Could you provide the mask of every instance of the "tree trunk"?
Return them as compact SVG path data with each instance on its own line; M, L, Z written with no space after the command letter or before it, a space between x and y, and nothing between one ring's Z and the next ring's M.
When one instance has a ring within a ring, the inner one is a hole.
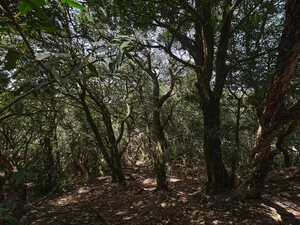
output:
M166 172L164 154L164 148L162 143L160 142L162 141L157 141L156 145L155 154L155 169L157 178L156 181L157 181L156 190L168 190L168 185Z
M279 52L273 79L268 88L266 101L262 109L258 111L258 116L260 124L256 141L256 143L253 149L253 157L252 170L249 177L239 185L238 190L238 194L243 198L260 198L263 192L265 180L268 169L268 159L270 152L270 146L279 128L289 123L295 116L293 113L293 108L287 109L284 104L284 98L297 64L300 51L300 6L299 1L291 0L286 0L286 18L279 46Z
M109 167L112 174L112 180L116 182L116 178L121 185L126 185L125 176L122 169L121 164L121 157L118 151L116 143L111 145L107 147L104 143L104 142L100 134L97 126L93 118L86 102L86 89L83 84L79 83L81 87L82 91L82 92L79 97L80 97L80 103L81 103L86 116L87 120L90 125L93 132L94 133L96 142L108 166ZM112 130L108 130L109 134L107 135L113 135ZM102 115L104 120L108 119L106 117ZM105 123L108 121L104 121Z
M239 157L240 151L240 125L241 111L241 107L243 96L243 95L240 97L230 89L230 87L229 86L228 90L231 95L237 100L237 110L236 115L235 134L235 142L236 146L232 152L231 157L231 167L230 182L230 186L233 187L234 187L235 179L235 175L236 165Z
M233 187L234 187L235 179L235 172L237 163L239 159L240 151L240 123L241 111L241 107L242 97L240 97L240 98L235 95L234 95L237 101L237 107L236 120L235 135L235 139L236 147L231 157L231 169L230 186Z
M222 192L227 187L229 183L229 179L228 174L223 162L222 156L220 134L220 117L219 100L211 100L203 107L204 125L204 144L203 142L204 150L204 155L206 164L207 176L207 186L206 188L207 192L211 192L215 193Z
M253 153L252 170L250 176L245 180L241 184L238 188L238 192L239 196L243 199L248 198L260 198L263 192L264 188L265 179L268 172L269 162L270 146L276 134L276 129L270 128L266 129L261 126L258 131L255 145L253 149Z
M118 182L122 185L126 185L125 176L123 171L121 162L121 158L118 147L116 145L114 148L113 146L112 152L113 156L111 156L111 157L113 161L114 166L112 170L113 176L116 177L117 177Z
M275 156L276 156L281 153L283 154L284 158L284 162L286 167L290 167L292 164L291 165L291 160L287 149L285 148L284 144L285 138L289 135L294 131L296 127L297 121L294 121L287 125L287 127L284 126L277 136L276 146L276 150L273 150L270 155L269 158L270 162L272 163L274 160Z
M43 151L43 158L44 170L42 174L43 176L43 180L47 185L47 189L48 187L50 191L56 184L55 178L53 177L55 169L53 153L52 150L53 150L52 141L48 135L46 134L47 135L42 141L41 139L41 143ZM51 128L51 132L50 130L49 135L51 135L53 130Z
M157 177L157 181L156 190L168 190L168 185L166 172L165 161L165 139L164 135L163 130L160 123L160 114L158 110L155 110L153 114L154 114L154 126L156 142L155 150L154 155L155 165L155 169Z
M211 2L196 1L195 3L197 11L201 12L203 20L195 23L195 40L197 51L192 50L196 48L192 44L190 54L194 56L196 68L197 80L195 84L201 99L201 106L204 122L204 130L203 145L207 176L207 185L206 190L207 192L216 193L223 192L229 185L229 177L223 161L222 155L220 133L220 102L227 76L229 72L229 68L226 63L229 41L231 33L231 22L234 9L239 3L241 1L236 1L232 6L230 1L224 1L222 5L222 22L219 32L219 41L217 49L215 43L215 36L213 24L213 15ZM215 80L214 85L211 84L214 72L215 74Z
M156 190L168 190L168 185L166 169L165 162L165 150L167 145L166 140L164 134L164 127L168 121L166 119L165 123L161 122L161 117L160 113L164 103L170 97L175 85L175 76L173 72L173 66L170 61L168 69L170 78L170 85L168 91L162 95L160 95L161 89L160 91L160 86L158 78L159 74L153 70L152 65L151 51L150 48L146 55L147 61L146 65L139 60L135 60L138 65L146 72L147 72L150 77L152 81L153 87L152 101L154 106L152 111L153 119L153 124L155 144L155 149L152 151L154 159L154 164L157 180Z

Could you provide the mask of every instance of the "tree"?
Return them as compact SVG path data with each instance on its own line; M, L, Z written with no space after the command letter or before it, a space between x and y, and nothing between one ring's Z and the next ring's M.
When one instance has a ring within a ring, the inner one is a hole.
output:
M282 125L286 125L293 120L298 117L297 111L299 108L300 103L295 104L289 108L287 108L285 96L289 86L297 64L300 51L300 6L299 1L291 0L287 0L286 3L285 20L284 27L278 49L278 55L275 69L272 80L268 87L267 92L266 100L258 111L259 124L260 124L257 134L256 141L252 153L253 159L251 175L244 181L241 184L238 188L239 195L244 198L259 198L263 192L265 180L268 170L268 159L270 152L270 146L279 129Z
M164 69L164 62L156 55L151 54L151 49L149 49L144 56L146 60L135 58L135 60L140 67L148 74L152 82L152 114L152 118L155 147L151 150L154 160L155 171L157 176L156 182L157 180L156 190L168 190L168 184L166 171L165 152L167 149L167 141L165 137L164 130L165 127L171 118L170 114L164 122L161 117L162 110L165 103L172 95L175 84L176 75L178 71L174 72L174 63L170 62L167 66L168 70ZM168 80L170 84L167 91L162 94L162 89L160 84L160 80Z
M80 103L82 106L85 113L87 119L95 136L95 138L97 145L101 151L107 164L111 170L112 174L113 181L118 181L121 185L126 185L124 173L122 169L121 160L122 154L119 149L118 145L123 135L123 131L120 131L121 135L117 138L113 128L113 124L111 118L112 116L105 102L104 96L99 99L87 88L86 84L79 81L79 84L81 89L81 93L79 93ZM99 109L101 115L106 129L106 137L103 138L99 131L99 130L88 105L86 100L87 96L87 92L90 98L94 101ZM120 128L124 130L124 127ZM107 144L104 144L106 140Z
M259 19L254 20L261 31L266 28L265 24L270 21L269 17L274 11L274 7L267 7L275 1L247 1L235 0L237 1L225 0L220 2L214 1L136 1L129 5L127 1L119 0L115 0L112 4L108 3L105 6L114 19L120 15L121 24L123 32L128 33L134 27L145 29L155 30L158 34L150 46L145 46L163 50L176 60L189 67L195 71L197 79L195 83L200 97L200 107L202 112L204 124L203 133L203 145L207 176L207 192L222 192L225 188L230 186L230 179L223 161L223 157L220 133L221 129L220 110L220 102L226 81L230 71L243 63L254 59L265 50L260 48L255 51L250 58L242 58L242 54L246 54L246 48L244 48L244 42L236 43L240 36L245 34L240 28L248 22L253 20L254 15L259 15L263 14L266 21L265 23L260 23ZM255 46L260 46L259 35L258 35ZM243 51L238 56L234 53Z

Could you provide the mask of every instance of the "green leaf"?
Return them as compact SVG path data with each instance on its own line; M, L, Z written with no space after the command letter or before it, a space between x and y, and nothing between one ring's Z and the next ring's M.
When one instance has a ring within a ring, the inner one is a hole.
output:
M119 68L119 67L122 63L124 56L124 51L122 50L120 50L115 59L112 60L109 64L110 71L113 73L115 70Z
M112 73L115 71L115 65L114 61L113 61L109 63L109 68Z
M31 10L33 9L27 4L23 1L22 0L22 4L18 7L18 9L22 14L26 14Z
M49 81L46 79L42 79L44 80L40 80L38 84L38 85L33 89L38 90Z
M53 27L51 23L42 21L35 20L31 18L27 20L27 24L26 25L34 28L38 30L43 30L49 32L58 32L58 31L54 26Z
M97 70L95 66L93 64L89 64L88 67L88 68L93 76L98 76Z
M67 4L81 10L85 9L84 8L81 4L76 1L72 0L60 0L64 3L68 3Z
M63 57L63 58L71 56L69 55L71 54L63 53L54 53L52 54L56 57Z
M51 53L44 53L36 52L35 55L35 59L39 61L49 57L51 56Z
M110 73L106 73L105 75L109 78L113 79L114 78L114 74Z
M18 100L15 104L15 110L17 114L21 114L23 112L24 108L24 101L25 100L22 99Z
M21 13L26 14L30 11L33 10L35 11L36 16L42 20L46 21L47 23L51 24L51 20L48 17L43 11L41 8L41 7L45 5L45 1L43 0L22 0L22 3L18 8Z
M69 89L65 80L65 79L62 78L57 72L53 71L53 74L57 82L62 86L68 91L69 91Z
M20 183L24 178L26 174L25 170L22 169L18 170L19 171L13 173L10 178L10 182L13 183L15 182L17 186L19 183L20 185Z
M129 59L131 60L128 61L129 65L134 72L136 70L136 66L133 60Z
M145 29L147 30L140 31L139 30L136 34L136 36L139 38L143 36L149 32L151 30L149 29Z
M15 68L16 66L17 61L20 59L20 54L14 51L10 50L9 50L5 57L5 63L4 63L6 71L7 70L11 70Z
M117 68L122 64L123 60L124 56L123 58L124 54L124 51L122 50L120 50L115 59L116 60L115 64L116 62L116 68Z
M120 49L122 50L129 47L131 42L132 41L125 41L121 44Z
M58 32L58 30L52 26L45 26L41 25L40 24L39 29L47 32Z
M18 7L18 9L21 13L26 14L30 11L36 8L36 7L40 7L44 5L45 5L45 1L43 0L22 0L22 4Z
M77 63L72 66L70 73L73 74L78 74L81 69L82 69L83 65L83 63L81 62L79 63Z
M8 215L6 218L6 220L10 223L14 225L22 225L19 220L14 217Z
M10 28L8 27L1 27L0 30L0 32L3 32L10 31Z
M19 88L15 91L14 92L14 96L18 96L23 92L30 87L31 89L31 85L30 81L26 80L24 81L19 84Z

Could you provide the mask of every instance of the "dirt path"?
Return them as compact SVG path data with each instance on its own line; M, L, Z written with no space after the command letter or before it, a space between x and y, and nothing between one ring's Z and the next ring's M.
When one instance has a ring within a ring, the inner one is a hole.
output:
M300 225L300 178L292 180L273 183L268 183L266 192L261 200L250 200L245 202L241 202L235 199L232 192L217 196L212 197L204 195L202 191L203 181L200 175L189 173L179 173L173 174L170 178L170 192L155 192L155 176L149 171L147 167L137 167L135 171L130 171L136 179L129 182L126 189L115 184L110 183L110 177L104 177L98 180L95 184L87 186L75 186L66 192L48 199L38 204L23 216L22 221L22 225L38 225L45 224L60 225L87 224L92 225L151 224L180 224L184 225L193 224L282 224Z

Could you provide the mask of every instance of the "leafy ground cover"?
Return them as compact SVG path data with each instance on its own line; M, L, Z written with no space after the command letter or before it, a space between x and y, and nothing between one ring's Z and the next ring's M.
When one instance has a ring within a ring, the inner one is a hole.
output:
M80 185L67 186L65 191L58 191L32 207L23 215L21 220L23 225L38 225L43 224L60 225L87 224L91 225L146 224L228 224L300 224L300 177L276 182L267 182L265 195L259 200L248 200L244 202L236 199L234 191L229 191L222 195L208 196L203 193L204 173L197 173L179 169L172 173L169 180L170 192L163 192L155 191L155 175L147 164L140 164L126 171L135 178L129 178L127 188L110 182L110 177L103 177L89 185ZM35 202L39 197L33 192L29 195L29 202Z

